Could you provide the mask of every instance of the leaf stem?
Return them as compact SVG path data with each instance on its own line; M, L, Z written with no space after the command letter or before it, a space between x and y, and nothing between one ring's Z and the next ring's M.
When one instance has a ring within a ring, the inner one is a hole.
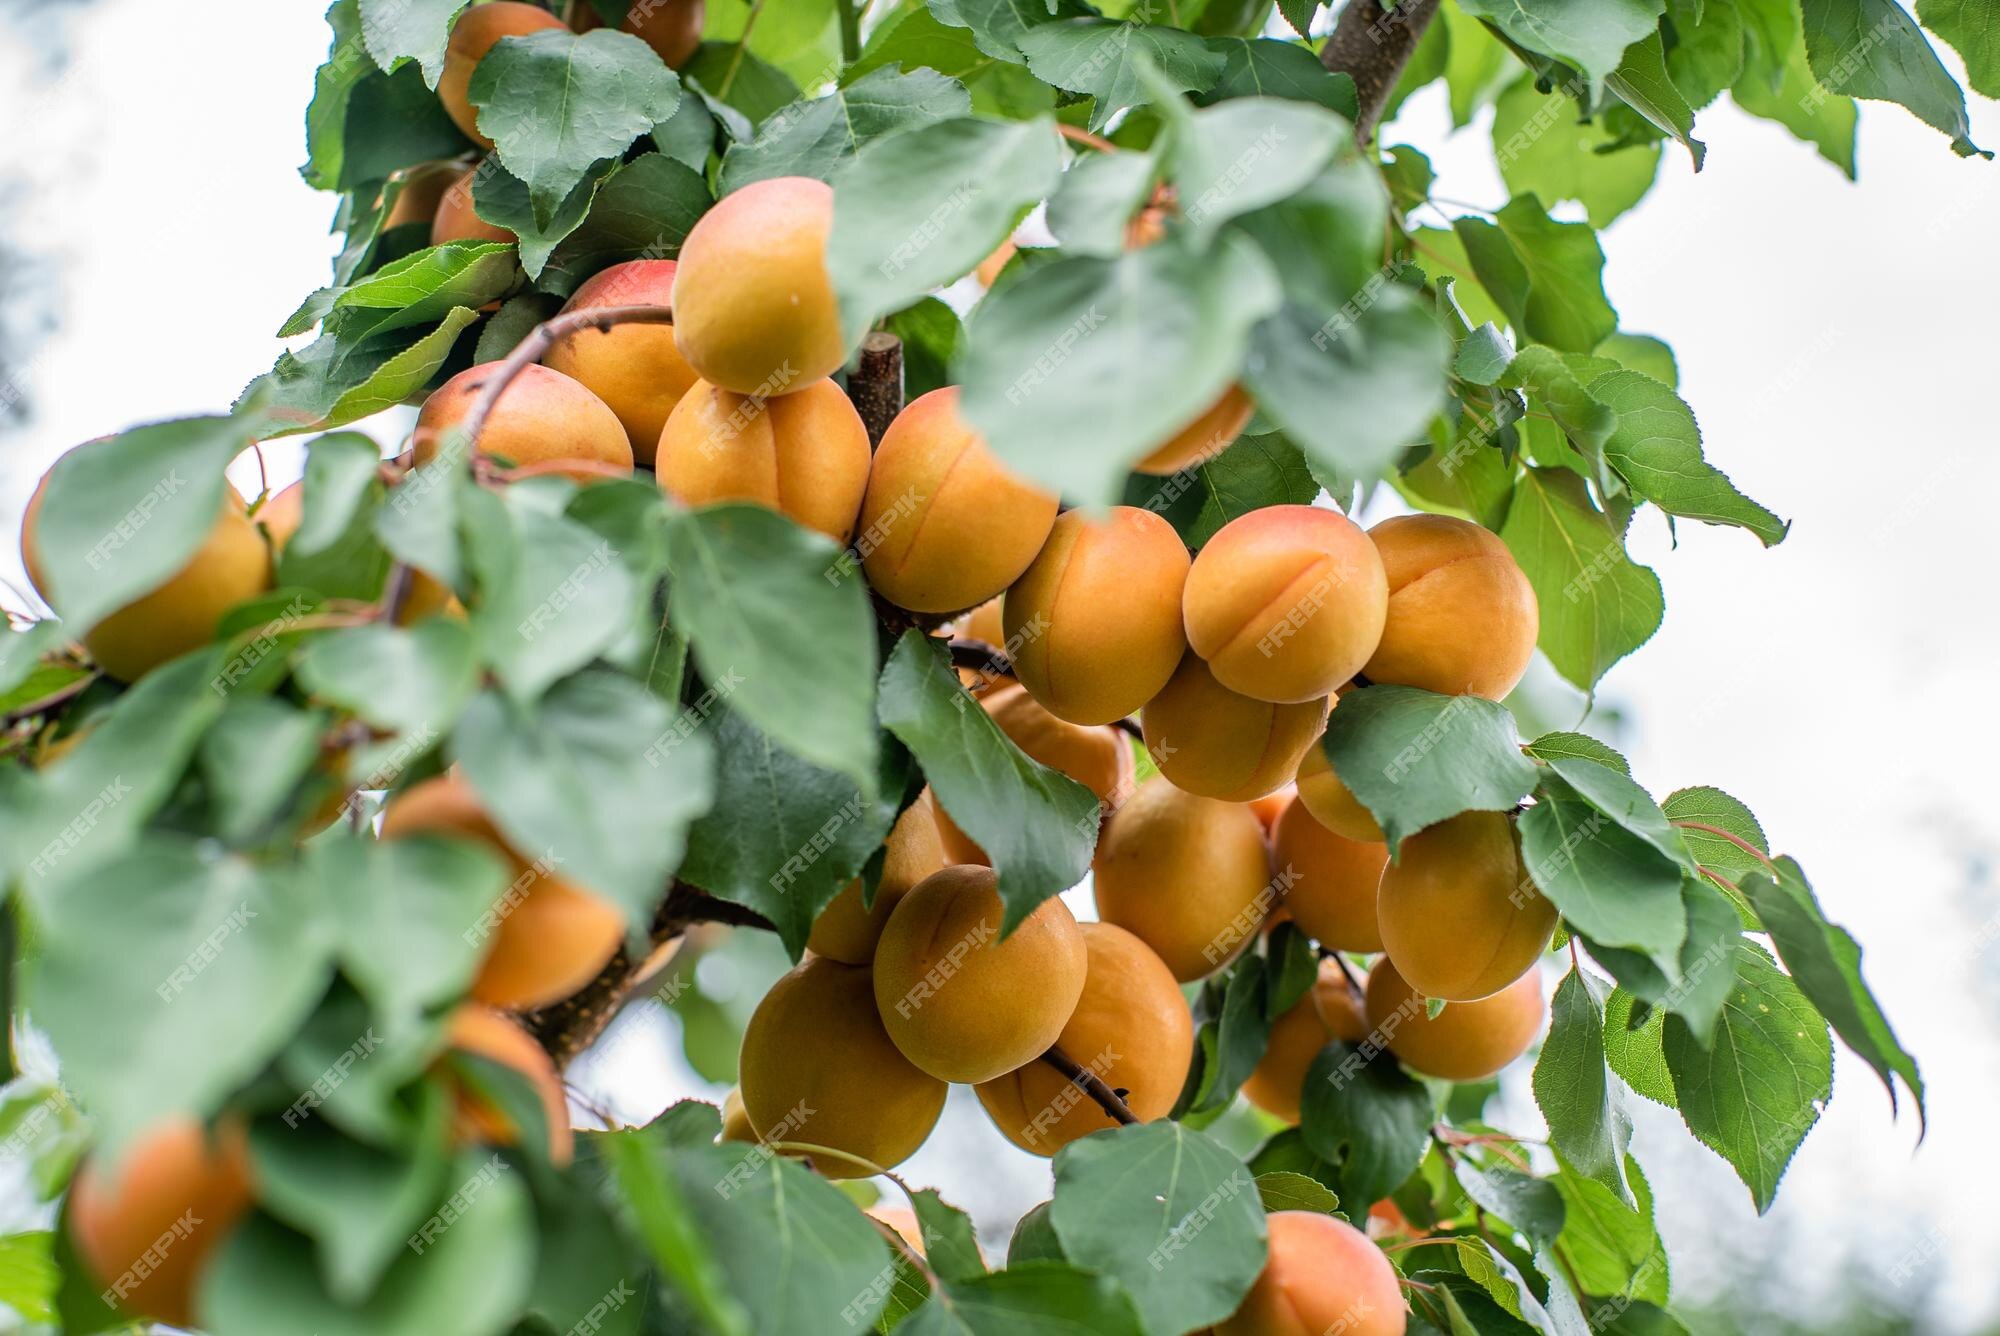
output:
M1766 853L1742 838L1724 829L1707 823L1677 820L1670 823L1676 828L1695 831L1715 836L1723 839L1756 858L1769 870L1776 874L1776 864Z
M1057 122L1057 132L1063 137L1075 143L1106 153L1114 153L1122 151L1118 145L1106 138L1081 128L1061 122Z

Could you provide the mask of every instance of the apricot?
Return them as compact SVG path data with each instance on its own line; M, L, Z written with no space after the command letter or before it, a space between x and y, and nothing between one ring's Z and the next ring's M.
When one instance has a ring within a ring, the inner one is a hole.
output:
M843 545L850 540L868 483L872 455L865 425L847 395L830 380L820 380L773 398L747 397L698 380L676 404L658 440L656 464L659 486L687 507L729 501L747 501L775 510Z
M70 1231L78 1253L121 1309L179 1327L196 1326L195 1290L203 1270L253 1203L252 1167L245 1130L239 1123L226 1122L211 1133L190 1117L174 1116L156 1124L127 1149L114 1174L106 1176L94 1160L86 1160L72 1183L69 1198Z
M235 606L272 588L272 564L269 549L246 513L245 501L227 483L215 527L182 567L146 593L87 628L79 638L105 673L123 682L133 682L159 666L212 642L220 619ZM38 516L48 481L46 475L30 498L22 519L21 548L24 568L44 599L53 602L38 546Z
M1132 751L1122 733L1109 727L1085 727L1056 718L1017 683L1008 682L981 695L980 704L1021 751L1032 759L1079 782L1092 791L1106 810L1115 810L1132 791L1136 766ZM940 803L935 806L938 827L948 862L988 864L987 854L954 823Z
M491 941L471 989L473 999L504 1010L531 1010L573 995L607 963L624 938L624 915L616 906L560 876L548 857L530 861L500 833L469 783L453 772L414 784L391 800L383 815L382 838L391 839L423 834L461 837L484 845L500 855L512 874L511 882L486 919L474 927Z
M883 929L896 905L919 882L945 866L945 857L929 801L920 798L898 817L885 842L885 859L872 906L864 910L861 878L851 881L821 912L813 924L807 945L814 953L852 964L867 964L872 960Z
M1278 898L1270 879L1267 850L1261 825L1249 807L1191 794L1155 775L1107 820L1094 859L1095 898L1100 918L1128 929L1148 944L1182 983L1199 979L1229 963L1253 939Z
M1192 1061L1194 1032L1190 1010L1172 973L1142 940L1109 922L1079 924L1087 954L1085 981L1077 1007L1054 1041L1067 1057L1125 1094L1126 1104L1144 1122L1167 1116L1178 1099ZM1001 1133L1021 1149L1046 1157L1078 1138L1118 1125L1092 1100L1052 1066L1034 1061L975 1088L979 1099Z
M1286 786L1248 802L1266 831L1267 837L1271 835L1280 816L1297 795L1296 785L1287 782Z
M1004 939L997 875L989 868L964 865L944 868L913 888L895 908L878 944L874 966L874 995L884 1026L895 1045L917 1067L942 1081L973 1083L990 1080L1033 1060L1053 1044L1076 1008L1087 973L1087 948L1073 916L1060 898L1043 901Z
M595 480L608 468L629 472L633 465L632 451L621 422L603 402L568 375L537 364L528 364L507 387L485 423L478 445L479 453L520 466L581 463L572 474L580 483ZM455 375L427 397L420 410L412 440L413 462L421 467L437 455L445 432L466 420L499 362L477 365Z
M1265 1266L1235 1314L1214 1326L1215 1336L1388 1336L1404 1336L1408 1316L1397 1273L1385 1254L1359 1229L1332 1215L1289 1209L1269 1214L1269 1255Z
M909 1206L879 1204L867 1209L864 1214L891 1230L920 1257L926 1255L920 1220Z
M1385 843L1353 841L1323 826L1303 803L1295 799L1280 817L1273 836L1273 864L1286 887L1286 904L1299 928L1323 946L1341 951L1378 952L1384 948L1377 917L1377 889L1389 857Z
M475 204L475 186L481 165L473 164L462 169L440 196L433 212L430 244L435 246L454 241L474 241L516 244L519 239L512 230L486 221L477 214Z
M1378 891L1377 914L1384 948L1400 974L1425 996L1457 1002L1493 995L1531 970L1552 939L1559 912L1535 887L1523 864L1513 823L1504 813L1468 811L1404 839L1397 861L1384 868Z
M1017 252L1018 245L1011 239L1002 242L988 257L979 263L974 272L977 281L982 288L990 288L997 280L1001 272Z
M948 386L925 394L906 406L886 430L875 455L860 519L863 565L870 585L893 604L915 612L950 612L970 608L1010 587L1028 568L1053 530L1059 501L1006 468L958 414L958 387Z
M1252 511L1228 523L1211 538L1192 564L1184 596L1184 615L1189 642L1225 687L1258 699L1293 704L1328 695L1358 672L1379 643L1386 613L1387 585L1381 562L1365 532L1336 511L1301 505L1278 505Z
M682 244L676 278L674 331L684 357L702 379L739 394L778 395L826 377L842 366L846 357L837 300L826 269L825 250L832 221L833 191L827 183L804 176L761 180L727 195L697 221Z
M1509 549L1495 534L1478 524L1445 515L1420 514L1389 518L1368 532L1383 562L1389 589L1388 612L1380 643L1362 671L1372 682L1408 685L1446 694L1470 694L1494 700L1504 699L1524 674L1536 647L1539 624L1537 597Z
M392 174L391 179L399 188L382 224L382 231L419 223L431 224L447 191L465 174L459 165L452 162L436 162L415 165Z
M1008 589L1003 602L1003 623L1016 677L1051 714L1077 724L1106 724L1138 711L1168 683L1186 650L1180 603L1191 560L1174 526L1154 512L1118 505L1100 520L1075 509L1059 517L1029 567Z
M264 530L271 547L274 566L303 521L303 483L301 479L270 495L255 512L254 522ZM398 625L408 626L428 616L436 614L462 618L466 611L449 587L423 572L412 570L410 587L397 621Z
M758 1142L759 1137L749 1119L743 1103L740 1087L733 1087L726 1095L721 1106L721 1140L748 1143Z
M1384 958L1374 966L1367 981L1366 1006L1370 1026L1398 1059L1416 1071L1446 1081L1474 1081L1493 1076L1523 1054L1539 1032L1544 1012L1540 971L1532 969L1496 993L1478 1000L1448 1002L1434 1019L1429 1016L1425 998L1404 979L1391 960Z
M587 329L556 339L543 359L544 364L572 377L609 406L625 428L634 457L641 465L652 465L671 411L699 379L681 354L671 325L627 323L604 329ZM562 309L564 314L622 306L672 306L676 261L640 259L612 265L581 284Z
M568 1165L573 1153L573 1135L560 1076L550 1056L525 1029L507 1016L484 1006L462 1005L452 1013L446 1031L450 1049L514 1069L533 1086L543 1107L548 1127L550 1160L558 1166ZM462 1083L456 1091L457 1130L462 1139L500 1147L518 1144L521 1129L493 1100Z
M1362 842L1382 842L1387 838L1370 811L1355 798L1333 769L1324 748L1323 734L1310 744L1300 762L1297 774L1297 786L1300 800L1323 826L1351 840Z
M1322 730L1328 709L1325 697L1298 703L1277 704L1243 695L1220 684L1207 663L1190 651L1164 688L1145 706L1141 719L1146 746L1157 767L1173 784L1190 792L1231 802L1247 802L1265 796L1292 781L1306 750Z
M670 68L678 69L688 61L699 46L705 17L705 0L632 0L619 30L638 36L650 46ZM576 7L579 31L589 31L602 25L593 8L587 1Z
M1295 1126L1300 1121L1303 1084L1312 1062L1332 1039L1358 1044L1369 1032L1360 999L1335 961L1322 960L1315 985L1273 1023L1262 1058L1242 1086L1242 1093L1253 1105Z
M436 89L441 105L460 130L487 151L495 147L492 140L479 132L476 109L469 99L469 86L478 64L502 38L565 27L559 17L536 5L508 0L491 0L468 7L452 27Z
M856 1156L879 1168L892 1168L913 1154L929 1135L943 1107L948 1085L914 1066L893 1043L877 1011L871 970L820 957L809 957L775 983L756 1008L744 1031L739 1066L744 1113L763 1139L811 1143ZM870 1177L872 1170L839 1157L819 1156L811 1160L818 1172L833 1178Z
M1254 413L1254 404L1240 386L1232 384L1216 402L1133 467L1135 472L1155 476L1171 475L1205 461L1221 453L1241 435Z

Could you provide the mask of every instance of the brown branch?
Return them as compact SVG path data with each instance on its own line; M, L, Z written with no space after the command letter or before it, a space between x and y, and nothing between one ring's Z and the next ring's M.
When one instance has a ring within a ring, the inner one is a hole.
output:
M903 346L898 336L879 330L867 334L861 343L858 364L848 378L847 391L866 427L871 445L878 445L887 429L903 407L905 390Z
M1396 83L1437 10L1439 0L1398 0L1386 9L1376 0L1348 0L1320 55L1323 65L1331 71L1348 74L1355 81L1358 97L1356 136L1363 143L1370 142Z
M1010 660L1004 651L982 640L966 637L954 637L949 644L951 660L955 667L976 671L991 677L1012 677L1013 671Z
M1054 1068L1095 1101L1107 1115L1120 1124L1131 1125L1141 1121L1128 1106L1119 1091L1113 1089L1097 1074L1078 1065L1058 1048L1052 1047L1041 1055L1040 1060Z

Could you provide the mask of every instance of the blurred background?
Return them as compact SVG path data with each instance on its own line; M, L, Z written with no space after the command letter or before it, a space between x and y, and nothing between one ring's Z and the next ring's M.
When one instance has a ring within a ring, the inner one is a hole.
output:
M1866 944L1866 972L1930 1085L1928 1136L1857 1059L1838 1053L1833 1107L1798 1155L1773 1212L1760 1220L1729 1169L1694 1143L1673 1114L1637 1100L1638 1139L1675 1266L1675 1307L1698 1333L2000 1332L2000 1233L1990 1132L2000 1100L2000 795L1993 776L2000 735L1990 699L2000 655L1991 498L2000 494L2000 439L1991 400L2000 353L1999 166L1954 158L1943 139L1896 107L1863 107L1857 185L1775 125L1738 114L1725 100L1703 113L1704 172L1670 150L1654 194L1608 229L1606 286L1627 327L1669 340L1713 462L1796 526L1768 553L1742 532L1642 519L1634 550L1665 582L1669 616L1656 638L1612 672L1594 706L1546 680L1527 698L1538 723L1597 731L1624 749L1653 792L1713 783L1751 804L1774 842L1812 874L1827 912ZM270 331L329 274L331 201L300 182L304 109L328 39L319 6L302 0L220 8L132 0L0 0L0 326L0 575L9 607L26 605L16 543L21 508L42 471L70 445L141 421L223 410L279 351ZM682 1097L717 1099L733 1078L735 1030L785 961L767 936L750 932L690 949L654 998L635 1005L573 1074L580 1107L637 1123ZM972 1210L989 1251L1002 1252L1016 1217L1048 1194L1048 1165L1007 1145L960 1089L936 1137L904 1171ZM1490 111L1455 135L1438 86L1411 99L1383 139L1420 145L1440 172L1436 194L1493 208L1505 200L1486 139ZM1490 1116L1523 1133L1539 1125L1522 1064ZM298 475L300 446L280 441L267 451L273 488ZM1975 100L1974 140L2000 144L2000 112ZM409 430L406 409L364 424L387 447ZM1253 1142L1259 1130L1241 1110L1219 1133ZM1387 493L1370 500L1364 523L1399 508ZM259 489L254 463L236 476L247 496Z

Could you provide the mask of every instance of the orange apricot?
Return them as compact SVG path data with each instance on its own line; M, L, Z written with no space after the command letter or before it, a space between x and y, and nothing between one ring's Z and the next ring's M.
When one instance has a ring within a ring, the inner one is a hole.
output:
M1251 1104L1293 1125L1299 1123L1303 1083L1314 1058L1334 1039L1356 1044L1367 1035L1368 1025L1362 1013L1362 1002L1335 961L1322 960L1314 986L1273 1023L1263 1056L1241 1089Z
M492 150L494 142L479 131L476 109L469 99L469 86L477 66L501 39L565 27L559 17L538 6L513 0L491 0L468 7L452 27L436 91L445 110L460 130L486 150Z
M1216 1336L1404 1336L1408 1315L1396 1271L1384 1253L1363 1232L1337 1217L1309 1211L1285 1210L1269 1215L1269 1254L1266 1265L1235 1314L1214 1326Z
M1055 1041L1067 1057L1125 1094L1125 1103L1142 1122L1166 1117L1178 1099L1192 1061L1194 1033L1190 1010L1172 973L1143 941L1112 923L1079 924L1087 952L1084 988L1074 1011ZM1110 1116L1055 1068L1039 1061L1030 1063L976 1087L978 1097L997 1127L1015 1146L1045 1157L1085 1135L1116 1126Z
M874 995L885 1028L898 1049L920 1069L944 1081L975 1083L992 1079L1032 1061L1053 1044L1075 1010L1086 977L1087 949L1072 914L1060 898L1043 901L1004 939L997 875L987 867L950 866L923 881L899 902L878 942L874 966Z
M1376 952L1384 949L1377 917L1377 888L1389 856L1385 843L1353 841L1322 826L1301 801L1294 800L1278 820L1273 839L1273 864L1286 888L1286 904L1299 928L1322 946L1341 951Z
M668 416L699 379L680 353L672 325L631 323L575 332L555 341L543 359L544 365L568 375L600 398L623 424L636 462L650 466L654 461ZM626 306L672 306L676 261L643 259L611 265L579 286L562 309L566 314Z
M1537 597L1509 549L1494 533L1475 523L1445 515L1421 514L1389 518L1369 532L1383 562L1390 593L1383 637L1363 671L1372 682L1402 684L1447 694L1470 694L1500 701L1518 683L1533 656L1539 628Z
M531 363L506 388L486 422L477 446L480 453L519 466L578 464L572 475L580 482L594 481L608 469L630 471L634 462L629 442L617 416L585 387L561 372ZM421 467L437 455L445 434L469 415L499 363L484 363L458 373L429 395L421 407L412 441L413 461Z
M893 604L916 612L951 612L970 608L1005 590L1028 569L1051 532L1059 506L1058 498L1021 479L1005 466L958 414L958 388L952 385L925 394L906 406L886 431L875 454L861 516L864 571L871 586Z
M656 461L659 485L683 505L700 506L726 501L747 501L775 510L843 545L851 538L870 472L871 454L866 428L851 401L831 380L820 380L771 399L741 395L698 380L676 404L659 439Z
M720 1140L753 1143L760 1139L745 1110L740 1087L733 1087L726 1095L721 1106L721 1123Z
M1425 998L1404 979L1391 960L1384 958L1375 965L1367 981L1366 1004L1370 1026L1399 1060L1418 1072L1443 1080L1474 1081L1493 1076L1523 1054L1540 1031L1544 1013L1540 971L1532 969L1496 993L1477 1000L1448 1002L1435 1018L1429 1016Z
M862 880L856 877L823 909L813 924L807 945L814 953L852 964L868 964L873 958L877 942L895 906L914 886L946 865L937 825L929 801L921 797L899 816L886 839L884 863L872 906L862 908Z
M432 218L431 243L434 247L454 241L472 241L516 244L518 239L512 230L488 222L477 214L474 189L484 164L475 164L464 168L439 196Z
M1135 472L1156 476L1171 475L1218 455L1238 438L1253 416L1254 404L1241 387L1232 384L1216 402L1133 467Z
M1049 713L1019 685L1011 683L982 695L979 701L1003 732L1030 758L1064 774L1092 791L1106 810L1114 810L1132 791L1136 766L1132 750L1121 731L1107 727L1087 727L1066 722ZM953 822L940 804L936 808L940 834L950 862L987 864L987 854Z
M382 224L382 231L418 223L431 224L446 192L463 174L460 166L453 162L422 163L391 174L391 180L399 187Z
M1007 591L1003 604L1004 625L1016 678L1051 714L1077 724L1106 724L1138 711L1169 682L1186 649L1180 603L1191 560L1174 527L1154 512L1118 505L1099 521L1075 510L1059 516L1038 555Z
M1265 829L1267 837L1271 835L1280 816L1297 795L1296 785L1288 783L1271 793L1249 801L1250 805Z
M1322 735L1314 739L1301 759L1297 773L1297 786L1301 801L1323 826L1351 840L1362 842L1382 842L1387 838L1370 811L1355 798L1333 769L1324 748Z
M1252 511L1224 525L1194 560L1185 590L1184 613L1189 642L1223 685L1242 694L1275 702L1299 702L1326 696L1353 677L1379 644L1386 612L1387 584L1380 559L1365 532L1337 511L1302 505L1278 505Z
M1277 704L1240 694L1217 681L1209 665L1190 651L1165 687L1146 704L1141 719L1147 750L1162 774L1186 791L1231 802L1248 802L1271 793L1293 780L1305 751L1322 730L1327 712L1326 697L1298 703Z
M450 1049L503 1065L519 1073L533 1086L542 1104L548 1127L550 1160L558 1166L568 1165L573 1153L573 1135L560 1075L548 1053L513 1019L482 1005L462 1005L452 1012L446 1032ZM462 1082L456 1092L457 1129L462 1139L498 1146L518 1145L520 1129L496 1103Z
M1384 868L1378 889L1377 916L1384 948L1400 974L1424 995L1456 1002L1491 996L1531 970L1552 939L1559 913L1534 884L1523 865L1513 822L1503 813L1467 811L1404 839L1397 860Z

